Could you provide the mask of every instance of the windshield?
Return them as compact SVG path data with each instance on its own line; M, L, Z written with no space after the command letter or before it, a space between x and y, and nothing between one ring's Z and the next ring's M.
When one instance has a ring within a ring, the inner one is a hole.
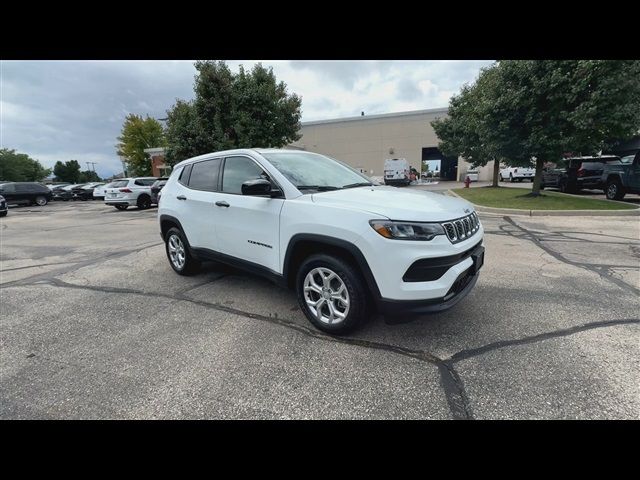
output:
M263 153L261 154L294 185L300 189L311 189L328 190L368 185L373 185L371 180L345 164L329 157L323 155L307 152L283 152Z

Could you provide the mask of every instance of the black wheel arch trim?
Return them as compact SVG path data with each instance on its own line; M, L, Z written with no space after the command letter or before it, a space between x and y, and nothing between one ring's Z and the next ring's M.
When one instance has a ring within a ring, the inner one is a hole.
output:
M341 248L349 252L356 261L359 268L364 278L368 288L372 294L377 305L381 298L380 291L371 270L365 257L357 246L350 242L343 239L317 234L295 234L290 240L285 255L283 265L283 278L285 282L289 282L288 273L291 265L292 255L295 250L296 245L302 242L309 241L316 243L325 244L329 246Z

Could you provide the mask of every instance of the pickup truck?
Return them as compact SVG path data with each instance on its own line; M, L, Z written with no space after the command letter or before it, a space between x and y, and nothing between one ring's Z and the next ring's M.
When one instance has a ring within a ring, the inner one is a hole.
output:
M535 175L535 168L517 167L502 167L499 173L499 180L504 181L508 179L512 183L516 181L521 182L525 179L527 179L533 182Z
M619 162L612 162L605 164L601 178L606 196L609 200L621 200L628 193L640 194L640 151L635 154L622 157Z

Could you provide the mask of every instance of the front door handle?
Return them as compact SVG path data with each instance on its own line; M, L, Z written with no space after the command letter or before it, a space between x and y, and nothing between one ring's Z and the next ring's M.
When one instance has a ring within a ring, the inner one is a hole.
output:
M231 205L225 201L217 201L216 200L215 205L221 207L227 207L227 208Z
M182 195L180 195L176 197L179 200L185 200L187 199L186 196Z

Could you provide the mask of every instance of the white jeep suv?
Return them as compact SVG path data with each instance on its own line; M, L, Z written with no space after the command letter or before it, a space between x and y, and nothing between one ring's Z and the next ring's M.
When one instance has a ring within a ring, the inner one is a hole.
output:
M157 179L156 177L137 177L135 178L125 178L114 181L109 186L104 188L104 200L106 205L111 205L120 210L125 210L130 206L136 206L140 209L146 209L150 208L152 204L151 187Z
M300 306L314 326L331 333L345 333L364 321L374 306L385 315L442 311L457 304L475 285L484 256L483 228L472 206L467 201L416 189L400 190L394 187L375 185L370 179L343 163L320 154L290 150L262 149L241 149L208 154L186 160L176 165L163 190L158 218L170 265L179 275L194 273L202 259L220 261L267 277L282 285L296 290Z

